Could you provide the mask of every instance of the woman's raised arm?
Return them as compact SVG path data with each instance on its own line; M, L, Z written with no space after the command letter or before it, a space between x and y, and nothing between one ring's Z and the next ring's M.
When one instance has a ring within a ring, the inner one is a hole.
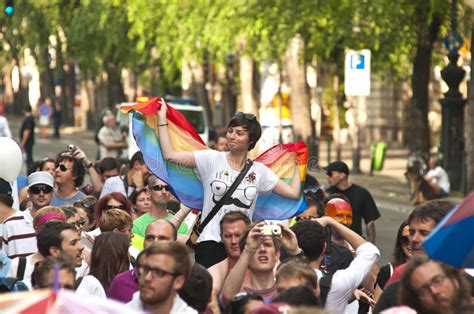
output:
M158 130L159 140L163 157L166 160L183 165L188 167L195 168L195 158L193 152L183 151L175 151L171 143L168 130L168 123L166 115L167 113L167 106L164 100L160 100L161 107L158 113L158 125L157 123Z

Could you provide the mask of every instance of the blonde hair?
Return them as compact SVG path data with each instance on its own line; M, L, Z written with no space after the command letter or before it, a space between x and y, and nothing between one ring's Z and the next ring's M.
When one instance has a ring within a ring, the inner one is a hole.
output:
M57 222L61 221L63 222L66 220L64 211L59 207L53 206L47 206L38 210L35 214L33 218L33 223L34 229L38 232L40 232L38 228L42 227L45 223L54 221Z
M99 227L101 232L114 231L115 228L120 231L124 230L127 226L131 226L133 223L132 217L126 212L122 210L118 209L111 209L102 213L102 215L99 223Z

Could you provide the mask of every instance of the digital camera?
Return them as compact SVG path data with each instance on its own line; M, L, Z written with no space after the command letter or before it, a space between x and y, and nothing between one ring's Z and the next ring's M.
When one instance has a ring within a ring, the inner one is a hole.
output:
M76 146L74 144L70 144L67 146L67 150L70 152L74 152L76 150Z
M263 228L263 235L267 236L271 236L278 237L282 235L281 228L279 225L264 225Z

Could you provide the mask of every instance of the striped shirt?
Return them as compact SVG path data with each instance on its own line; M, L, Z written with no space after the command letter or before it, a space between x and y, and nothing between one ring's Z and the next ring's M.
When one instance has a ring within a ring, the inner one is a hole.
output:
M37 252L37 248L36 235L34 230L25 220L21 212L18 212L4 220L3 227L3 251L9 258L14 259L12 258L27 256Z

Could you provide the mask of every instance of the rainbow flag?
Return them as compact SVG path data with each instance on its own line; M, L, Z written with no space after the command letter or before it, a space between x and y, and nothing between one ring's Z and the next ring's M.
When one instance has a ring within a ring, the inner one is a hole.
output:
M133 134L136 142L143 154L145 162L149 168L156 176L170 185L172 194L187 207L200 210L203 206L203 189L202 184L192 168L186 167L163 159L158 139L157 114L160 105L158 102L160 98L154 98L146 102L120 108L124 112L133 112ZM299 142L295 144L280 144L269 149L254 160L264 164L277 174L283 181L290 182L294 172L295 162L300 172L301 183L303 188L306 172L306 165L308 157L307 145L303 142ZM257 201L255 212L252 218L260 220L267 219L277 220L290 218L300 213L306 209L306 204L303 197L299 199L290 199L280 196L275 193L264 195L259 195ZM176 151L192 151L209 149L202 140L199 135L181 113L168 105L167 117L168 121L168 130L171 142Z
M444 217L424 242L423 246L428 255L432 258L437 260L454 266L458 268L474 268L474 192L466 197L461 203Z

